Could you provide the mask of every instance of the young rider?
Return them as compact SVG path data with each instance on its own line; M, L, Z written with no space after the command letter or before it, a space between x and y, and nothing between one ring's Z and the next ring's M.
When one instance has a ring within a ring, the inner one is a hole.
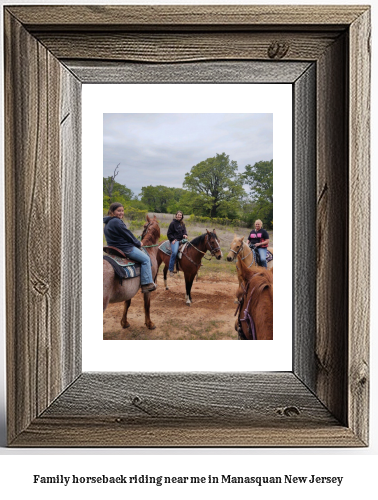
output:
M109 206L108 216L103 218L103 222L105 223L104 232L107 243L107 245L115 247L123 251L129 259L133 260L141 264L141 289L143 293L154 291L157 287L153 281L151 269L151 259L142 251L140 249L143 245L133 234L127 227L123 220L124 214L124 208L121 203L114 202Z

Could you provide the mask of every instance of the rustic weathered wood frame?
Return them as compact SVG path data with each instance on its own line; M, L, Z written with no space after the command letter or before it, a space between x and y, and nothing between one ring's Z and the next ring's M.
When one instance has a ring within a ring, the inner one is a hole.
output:
M8 442L10 446L368 446L369 221L370 8L362 6L6 6L4 10L5 34L5 153L6 214L12 214L17 203L17 218L6 218L7 336L7 388ZM234 66L262 62L273 71L268 81L290 81L293 85L295 123L294 158L294 358L292 373L81 373L80 298L80 87L84 81L211 81L247 82L265 78ZM349 232L352 225L354 247L351 259ZM294 79L299 62L305 69Z

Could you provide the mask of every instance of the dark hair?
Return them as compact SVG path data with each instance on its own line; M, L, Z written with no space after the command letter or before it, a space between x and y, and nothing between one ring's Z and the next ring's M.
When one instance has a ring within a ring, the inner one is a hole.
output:
M108 215L112 215L117 208L122 207L124 206L122 204L118 202L115 202L111 204L108 211Z
M180 225L181 225L185 224L183 223L184 215L182 211L178 210L175 215L176 217L178 213L181 213L182 217L180 221Z

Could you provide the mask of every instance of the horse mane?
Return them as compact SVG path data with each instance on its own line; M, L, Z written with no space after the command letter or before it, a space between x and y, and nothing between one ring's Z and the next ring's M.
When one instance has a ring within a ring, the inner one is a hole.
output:
M205 238L208 233L204 233L199 236L195 237L194 239L190 241L190 243L196 246L204 242ZM217 236L213 232L209 232L210 236L212 236L216 238L217 240Z
M252 316L255 316L255 312L258 310L263 317L264 324L267 330L273 332L273 313L272 309L273 299L273 272L260 266L248 268L238 255L238 262L245 287L248 287L248 296L253 291L250 303L250 309Z

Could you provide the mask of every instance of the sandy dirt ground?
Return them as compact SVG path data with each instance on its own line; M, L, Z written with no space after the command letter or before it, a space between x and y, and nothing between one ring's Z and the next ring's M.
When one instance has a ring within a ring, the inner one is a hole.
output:
M109 305L103 316L103 340L224 340L237 339L237 334L234 328L236 305L234 301L237 288L237 277L224 273L214 273L199 277L198 281L194 281L191 294L193 302L191 306L187 306L185 302L185 285L183 273L181 272L173 278L168 278L169 291L165 289L161 267L158 276L158 289L151 294L151 320L156 324L156 329L150 331L144 323L143 297L141 291L133 298L128 313L129 328L125 329L121 327L120 322L123 312L123 303Z

